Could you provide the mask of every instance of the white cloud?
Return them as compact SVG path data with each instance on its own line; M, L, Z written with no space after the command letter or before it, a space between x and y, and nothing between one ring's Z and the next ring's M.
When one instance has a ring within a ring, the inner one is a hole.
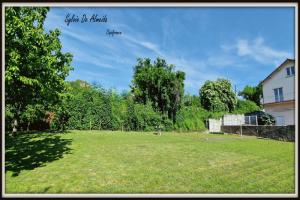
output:
M72 52L73 55L74 53L74 58L72 59L89 64L91 64L101 68L103 68L112 69L116 67L113 67L110 63L112 62L106 62L106 60L102 58L101 59L101 55L98 56L91 53L88 53L82 50L83 51L78 50L77 48L73 48L69 46L66 50L67 51Z
M139 37L134 37L127 35L123 35L122 38L124 41L132 47L136 46L141 47L154 52L156 54L160 55L162 54L159 49L158 45L157 45L154 43L140 39L135 39L137 38L141 38ZM137 51L139 50L135 48L136 52Z
M249 46L249 45L247 40L240 39L242 40L238 40L237 43L236 47L237 46L238 55L242 56L251 54L252 53Z
M280 50L275 49L267 45L262 37L258 37L253 40L252 41L247 39L239 39L237 40L235 45L234 46L237 52L237 55L242 56L246 56L253 59L262 64L277 64L288 58L292 57L292 54L286 51Z

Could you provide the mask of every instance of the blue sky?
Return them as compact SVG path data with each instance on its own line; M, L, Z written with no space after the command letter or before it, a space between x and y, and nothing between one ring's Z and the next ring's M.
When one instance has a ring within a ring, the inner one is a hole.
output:
M74 55L72 63L74 69L67 78L67 80L74 80L78 79L85 80L91 83L96 82L107 88L114 88L120 92L129 88L137 58L144 58L148 57L154 60L158 57L164 58L170 64L174 64L177 70L181 70L186 73L185 92L191 94L198 94L199 89L206 80L214 80L218 78L228 78L240 91L246 85L256 85L262 80L287 58L294 58L294 8L289 7L275 8L240 8L197 7L181 8L163 8L145 7L141 8L125 7L106 8L76 7L52 7L47 15L45 26L46 31L58 28L62 32L60 37L64 52L70 52ZM68 13L80 17L85 13L88 19L95 13L100 17L107 16L107 23L83 22L66 24L65 19ZM121 35L108 36L106 33L107 29L123 32Z

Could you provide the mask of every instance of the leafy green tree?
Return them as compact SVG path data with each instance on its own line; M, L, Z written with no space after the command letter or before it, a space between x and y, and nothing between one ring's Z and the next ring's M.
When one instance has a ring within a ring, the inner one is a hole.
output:
M162 130L171 130L173 125L172 121L168 119L168 117L163 115L160 113L153 110L152 106L149 101L147 104L134 103L133 99L128 99L128 105L127 116L125 122L125 129L127 130L140 131L153 131L158 130L159 126Z
M30 125L35 122L38 121L44 117L46 112L44 106L40 104L36 104L34 105L30 105L26 106L25 110L21 114L20 119L20 123L19 127L21 127L21 129L24 125L26 126L26 130L29 131L30 129Z
M190 106L186 106L182 107L177 116L176 115L177 119L176 122L174 126L174 129L178 131L201 131L205 130L205 120L208 118L209 112L198 106L192 105ZM199 97L198 100L199 102Z
M261 106L260 98L262 97L262 86L260 83L259 85L254 87L247 85L245 86L243 90L239 92L239 96L242 96L244 99L252 101L256 103L256 105Z
M234 110L237 102L236 96L232 88L230 81L225 79L218 79L215 81L209 81L211 80L206 81L199 91L200 103L201 101L201 106L209 111L218 112L222 111L231 112Z
M115 130L124 130L124 124L126 119L126 115L127 107L126 100L127 96L123 93L124 96L120 95L118 95L115 91L111 90L108 92L109 98L110 103L111 102L112 120L112 129Z
M236 108L234 112L237 113L242 114L256 111L260 111L261 110L259 106L254 102L249 100L240 100L240 98L237 102L237 104Z
M6 105L9 106L15 126L19 121L24 112L29 112L27 116L30 122L32 114L31 106L33 107L38 104L43 105L47 110L50 106L59 102L65 91L65 78L71 69L72 54L68 53L62 53L61 49L62 45L59 39L60 31L57 29L47 32L44 31L43 25L49 8L39 7L7 7L5 10L5 96Z
M185 96L184 94L183 101L183 105L186 106L194 106L201 107L200 100L199 101L199 96L187 94Z
M118 116L114 116L115 110L113 112L113 106L118 103L119 96L112 91L108 91L102 88L101 85L95 84L90 84L86 82L81 80L76 81L68 82L70 87L69 91L70 97L57 107L54 111L56 113L56 117L52 126L53 129L64 129L62 128L72 129L87 130L118 129L120 125L116 119L120 119ZM66 124L61 124L62 121Z
M168 115L169 119L175 121L176 117L176 114L180 108L184 92L184 85L185 73L181 71L174 71L175 67L172 65L168 65L165 60L158 58L152 65L150 58L144 59L138 59L138 63L134 68L134 74L131 87L135 102L141 103L146 105L149 101L151 103L154 110L160 112L164 115Z

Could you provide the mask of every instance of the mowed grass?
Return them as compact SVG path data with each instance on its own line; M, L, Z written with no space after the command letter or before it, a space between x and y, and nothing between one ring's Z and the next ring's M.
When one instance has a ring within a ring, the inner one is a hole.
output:
M59 134L49 133L27 134L20 135L16 138L6 137L6 158L5 189L6 193L295 193L295 182L294 143L272 140L258 139L254 137L233 135L224 135L197 133L164 133L160 136L150 133L95 131L70 131L69 133Z

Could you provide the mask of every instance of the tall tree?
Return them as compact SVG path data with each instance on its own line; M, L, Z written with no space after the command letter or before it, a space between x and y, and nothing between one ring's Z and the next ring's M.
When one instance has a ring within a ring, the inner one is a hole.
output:
M10 109L10 114L12 112L13 124L17 125L22 114L28 110L28 106L34 107L39 104L44 105L46 110L50 106L59 102L65 91L65 78L69 73L72 68L70 65L73 56L69 53L62 53L61 49L62 45L59 39L60 31L57 29L47 32L45 32L43 25L49 8L39 7L7 7L5 10L5 98L6 104ZM30 111L35 110L30 108Z
M236 95L232 89L232 86L229 80L223 79L217 79L216 81L212 81L208 80L204 84L200 89L199 94L200 100L202 107L210 111L217 112L224 111L228 112L232 112L235 108L237 101Z
M147 104L147 102L151 102L153 109L162 113L163 114L167 114L169 118L175 121L176 113L180 108L184 92L184 85L185 73L181 71L175 71L175 66L167 64L165 60L157 58L152 65L150 58L144 59L138 59L138 63L134 68L134 74L131 87L134 98L136 102L140 103Z
M247 85L245 86L243 90L239 92L239 96L242 96L244 99L249 100L254 102L259 106L261 106L261 104L260 100L262 96L262 85L260 84L254 87Z

